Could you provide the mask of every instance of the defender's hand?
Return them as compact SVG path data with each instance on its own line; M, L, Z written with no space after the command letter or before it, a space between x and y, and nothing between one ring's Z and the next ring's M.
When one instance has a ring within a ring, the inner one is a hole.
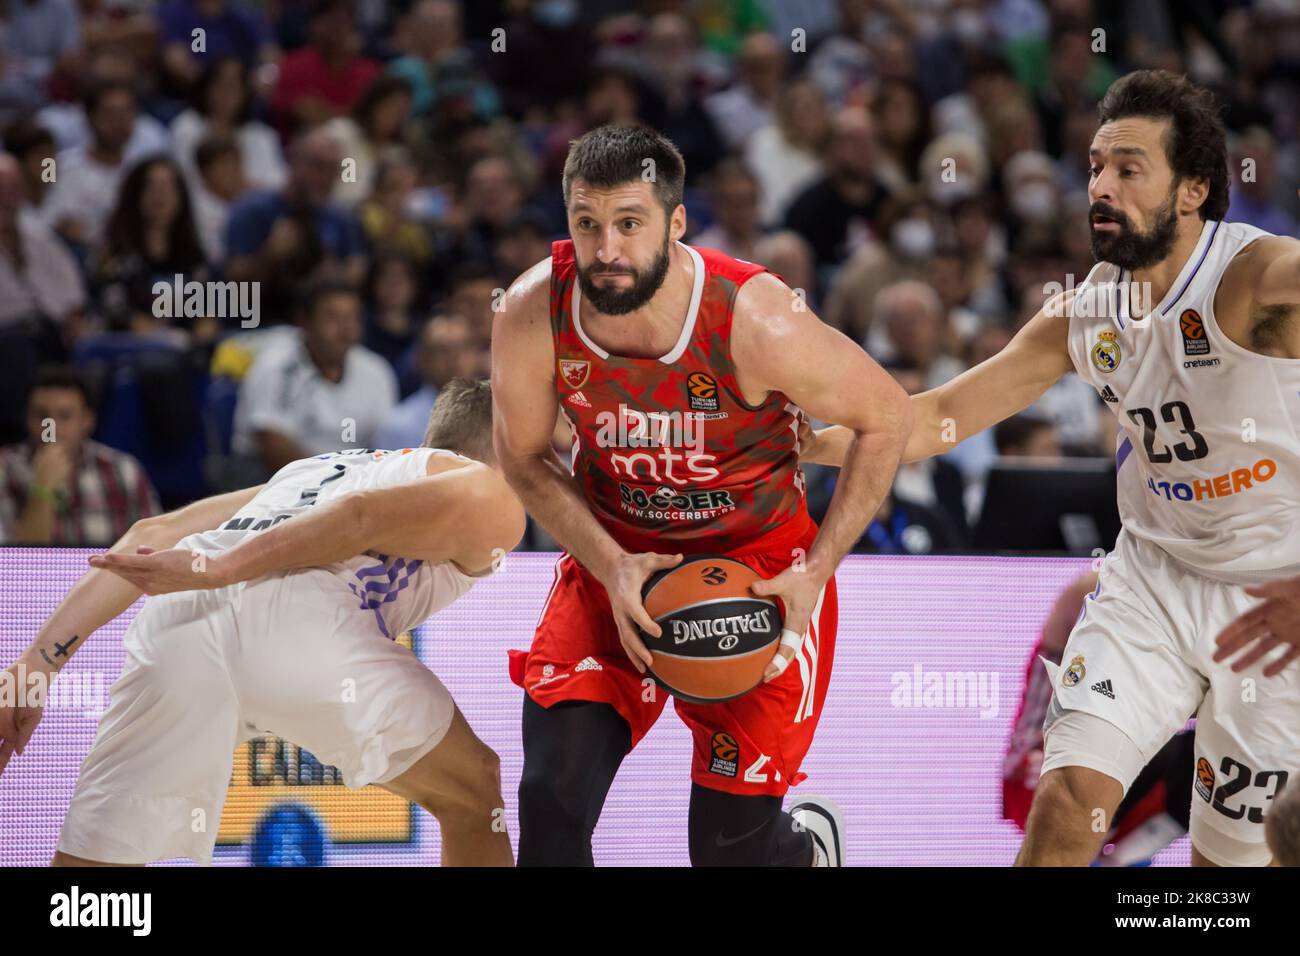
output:
M1275 677L1300 656L1300 576L1245 587L1246 593L1265 599L1262 603L1245 612L1225 627L1216 638L1217 649L1213 656L1214 662L1221 662L1244 648L1251 648L1231 665L1233 672L1239 672L1254 664L1276 647L1290 645L1284 654L1264 669L1263 676Z

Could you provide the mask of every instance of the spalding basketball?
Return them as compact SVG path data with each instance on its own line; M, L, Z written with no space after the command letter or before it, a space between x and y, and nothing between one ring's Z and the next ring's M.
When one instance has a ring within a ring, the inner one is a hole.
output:
M775 599L754 595L748 588L762 577L746 564L728 557L694 556L649 578L643 590L643 603L649 615L663 631L659 639L643 632L640 636L654 659L649 671L659 685L677 698L698 703L715 703L738 697L758 685L781 637L782 621Z

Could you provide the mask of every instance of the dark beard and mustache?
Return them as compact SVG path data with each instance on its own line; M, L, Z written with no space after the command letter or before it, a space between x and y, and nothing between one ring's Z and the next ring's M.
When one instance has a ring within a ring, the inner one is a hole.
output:
M578 279L582 293L600 313L608 315L623 315L634 311L645 305L660 288L666 276L669 264L669 243L665 232L665 239L662 247L649 269L644 272L628 268L608 269L595 263L589 268L577 267ZM633 280L632 285L626 288L598 286L591 275L592 271L612 272L630 275Z
M1171 253L1177 238L1177 215L1174 210L1174 195L1173 190L1155 214L1152 229L1147 233L1136 232L1126 214L1103 202L1094 202L1089 209L1090 246L1094 259L1111 263L1125 270L1132 271L1147 268L1161 261ZM1105 216L1119 224L1121 230L1115 234L1100 233L1091 227L1094 214Z

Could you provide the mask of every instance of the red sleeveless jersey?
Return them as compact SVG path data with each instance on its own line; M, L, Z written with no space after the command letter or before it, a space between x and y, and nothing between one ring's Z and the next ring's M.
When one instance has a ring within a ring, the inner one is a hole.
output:
M798 454L798 425L804 413L782 393L772 392L761 406L747 406L741 394L730 349L733 308L740 285L766 268L729 257L715 250L682 245L695 261L695 283L683 333L670 353L657 359L610 355L586 335L577 318L580 294L571 239L553 242L550 311L557 366L555 379L558 401L574 432L573 473L593 513L615 540L628 550L690 553L733 550L786 526L794 534L803 534L810 527Z

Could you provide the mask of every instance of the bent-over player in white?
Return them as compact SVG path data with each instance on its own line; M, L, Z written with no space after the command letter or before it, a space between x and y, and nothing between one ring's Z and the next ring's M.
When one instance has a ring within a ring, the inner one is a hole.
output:
M491 441L491 399L488 384L461 379L444 388L431 416L425 447L390 451L353 450L291 462L263 486L212 498L137 525L75 585L14 668L56 672L93 631L150 593L125 635L126 662L81 773L58 842L55 865L138 864L181 856L209 863L237 745L263 733L277 734L339 769L346 785L355 789L373 783L423 806L440 821L443 864L511 865L512 851L502 821L498 760L473 733L443 685L412 653L392 640L462 595L520 541L525 523L523 508L495 466ZM41 716L39 707L0 709L0 771L14 751L21 753ZM194 833L194 811L202 809L210 825Z

